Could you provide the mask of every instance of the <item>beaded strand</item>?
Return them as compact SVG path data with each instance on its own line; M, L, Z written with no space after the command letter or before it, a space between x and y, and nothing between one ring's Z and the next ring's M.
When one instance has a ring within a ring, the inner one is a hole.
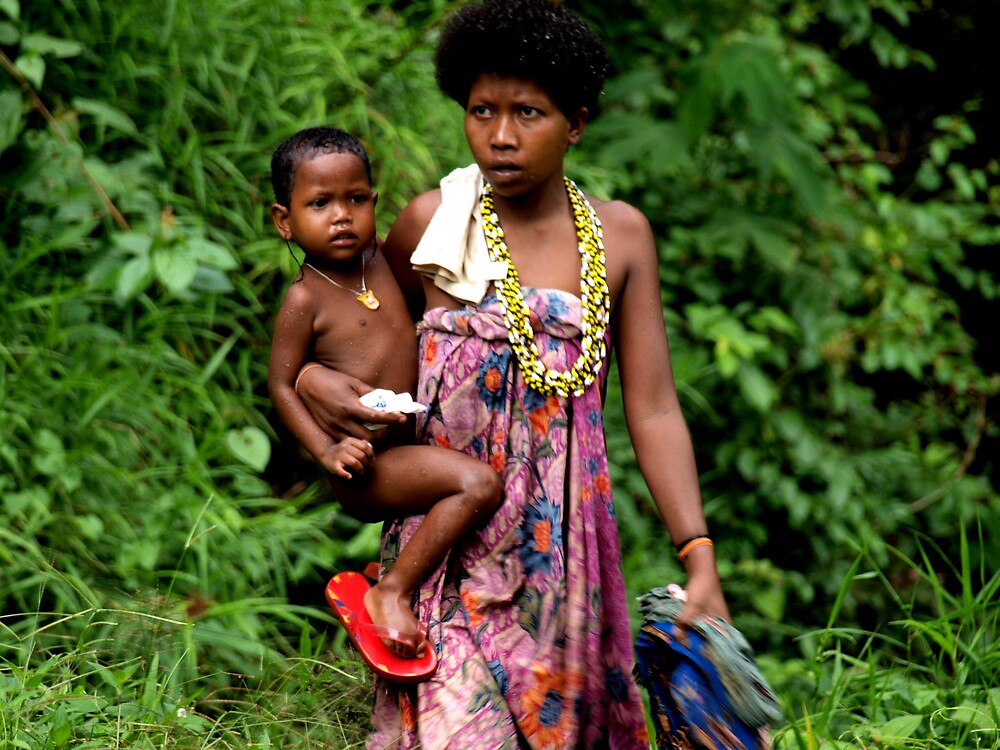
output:
M518 274L511 260L495 208L491 186L485 181L480 203L485 236L491 260L508 263L506 277L495 282L509 339L527 386L545 395L580 396L599 374L607 354L605 336L610 310L610 296L606 278L605 256L601 223L590 203L571 179L564 177L567 193L572 206L581 260L581 301L583 310L581 326L581 352L572 368L566 371L552 371L544 366L534 340L534 332L529 319L530 312L521 290Z

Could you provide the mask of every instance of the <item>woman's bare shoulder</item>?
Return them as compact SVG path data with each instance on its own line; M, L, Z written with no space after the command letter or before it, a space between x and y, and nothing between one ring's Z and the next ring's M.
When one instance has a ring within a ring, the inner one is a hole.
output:
M441 188L435 188L414 197L399 214L393 226L394 231L400 223L420 229L421 235L442 203Z
M416 247L441 203L441 189L434 189L421 194L412 199L397 216L384 243L384 249L391 263L408 264L409 256Z
M627 262L642 259L651 254L655 254L655 246L649 221L637 207L620 200L605 201L590 199L602 223L606 250L618 258Z
M602 200L587 196L597 212L605 229L612 229L616 231L629 231L644 230L648 231L649 223L644 214L636 207L622 200Z

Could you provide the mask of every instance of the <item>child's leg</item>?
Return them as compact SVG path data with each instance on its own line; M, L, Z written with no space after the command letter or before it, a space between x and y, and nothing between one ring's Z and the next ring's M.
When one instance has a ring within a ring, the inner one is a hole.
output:
M373 467L367 471L363 483L354 486L360 491L348 500L347 506L363 504L365 515L377 515L386 520L421 514L427 516L401 551L391 570L366 595L365 604L374 623L406 633L414 633L419 625L410 607L413 592L464 535L483 522L498 508L502 498L503 487L501 477L488 464L457 451L431 446L399 446L378 454ZM404 657L415 655L403 646L393 643L388 646ZM427 644L418 644L417 652L422 653ZM338 487L353 483L338 483Z

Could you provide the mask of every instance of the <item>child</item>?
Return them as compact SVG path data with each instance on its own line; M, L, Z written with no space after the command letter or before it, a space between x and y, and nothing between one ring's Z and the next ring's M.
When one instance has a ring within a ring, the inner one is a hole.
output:
M302 271L288 291L276 318L269 364L270 396L285 426L328 472L334 493L347 512L363 521L382 521L426 513L425 520L400 553L390 572L364 593L363 605L386 645L395 655L421 659L433 656L409 604L416 588L461 537L480 524L498 507L503 492L500 477L490 466L469 456L436 446L413 445L412 427L390 427L376 434L375 444L351 436L337 441L324 432L296 393L297 377L309 361L360 379L374 387L402 393L415 391L417 374L417 338L404 298L379 248L376 235L375 206L368 155L358 140L339 129L309 128L290 137L276 149L272 161L272 181L276 200L270 214L281 238L295 243L306 253ZM344 621L363 656L370 658L371 639Z

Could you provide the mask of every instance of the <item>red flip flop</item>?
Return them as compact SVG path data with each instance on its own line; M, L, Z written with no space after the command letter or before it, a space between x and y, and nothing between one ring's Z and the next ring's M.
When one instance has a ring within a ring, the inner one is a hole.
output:
M414 634L405 634L373 623L364 605L364 595L372 587L364 575L354 572L337 573L328 583L325 592L327 601L344 626L350 639L366 663L375 673L388 680L399 682L420 682L429 679L437 669L437 658L433 645L429 643L423 656L415 658L402 657L394 653L382 642L382 638L397 641L413 648L415 638ZM427 630L421 625L421 634Z

